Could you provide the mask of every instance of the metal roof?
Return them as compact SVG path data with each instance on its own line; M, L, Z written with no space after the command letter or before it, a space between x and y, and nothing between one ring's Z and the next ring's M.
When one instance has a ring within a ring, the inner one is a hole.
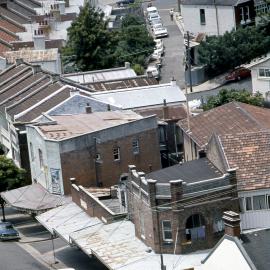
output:
M2 198L13 207L23 211L31 212L35 213L39 212L43 212L49 209L51 209L62 205L66 202L66 198L62 196L56 195L50 193L43 187L39 183L30 185L15 189L1 193Z
M119 90L104 92L93 93L92 96L99 100L116 106L125 109L129 109L154 106L158 105L162 105L165 98L167 103L167 104L185 102L186 98L183 92L177 85L173 85L171 83L167 84L163 84L141 87Z
M52 233L54 232L68 242L70 242L69 235L74 232L93 225L97 224L102 222L97 218L91 217L87 214L78 206L73 202L64 205L56 208L39 215L35 217L44 227Z
M98 225L91 227L85 229L71 234L70 237L74 243L78 245L86 254L93 254L104 264L110 269L121 269L125 266L146 258L153 255L153 253L146 252L149 248L135 236L135 229L134 225L131 221L124 220L116 222L107 225L103 224Z

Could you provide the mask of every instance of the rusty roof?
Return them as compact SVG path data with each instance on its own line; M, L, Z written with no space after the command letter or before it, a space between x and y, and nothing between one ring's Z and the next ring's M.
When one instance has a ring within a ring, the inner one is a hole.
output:
M195 116L190 117L190 130L188 130L188 126L187 119L179 121L178 124L199 147L204 147L208 142L213 133L216 133L217 135L230 134L243 133L268 129L270 129L270 109L255 106L239 102L231 102L226 104L204 112Z
M120 80L113 80L100 82L90 83L84 84L87 86L92 90L97 91L105 91L130 88L145 86L158 84L157 80L155 78L151 78L146 76L138 76L138 77L122 79Z
M132 111L117 111L95 112L86 114L64 115L50 116L57 124L45 125L40 125L37 127L44 135L48 139L61 140L70 138L108 128L124 124L137 120L144 118Z
M219 138L227 161L230 168L238 168L236 171L237 176L237 180L238 190L242 190L246 191L266 188L270 188L270 159L269 155L270 149L270 131L269 130L265 131L260 131L256 132L242 133L227 135L221 135Z
M21 25L15 22L10 21L12 20L7 20L6 18L0 17L0 27L1 27L14 33L20 32L24 32L25 30L25 28Z

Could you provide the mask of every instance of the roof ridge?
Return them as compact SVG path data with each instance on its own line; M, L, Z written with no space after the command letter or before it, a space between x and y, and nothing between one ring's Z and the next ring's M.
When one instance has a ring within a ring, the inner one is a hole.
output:
M244 108L240 105L242 104L246 104L252 106L256 107L254 106L256 105L251 105L246 103L238 102L234 102L239 105L239 110L240 108L241 112L247 116L257 124L260 128L265 129L265 127L249 112ZM270 114L269 115L270 117Z

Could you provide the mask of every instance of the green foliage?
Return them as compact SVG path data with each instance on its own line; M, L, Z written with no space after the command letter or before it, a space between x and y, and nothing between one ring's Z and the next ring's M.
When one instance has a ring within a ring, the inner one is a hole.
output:
M143 75L144 74L144 70L143 66L140 65L140 64L136 64L132 66L133 69L137 75Z
M17 167L12 160L7 158L3 155L0 155L0 192L20 187L26 184L25 176L25 172L24 170Z
M212 96L208 98L207 103L203 104L203 108L205 111L222 105L228 103L232 101L237 101L257 106L263 106L264 102L264 100L262 94L258 92L254 95L244 89L243 90L239 90L231 89L233 90L222 89L217 96Z
M81 10L79 15L68 30L68 41L66 46L62 51L64 64L72 62L82 71L96 69L110 68L114 62L114 58L113 54L117 40L112 33L107 30L107 22L104 18L104 13L96 11L87 1Z
M207 71L209 75L215 75L220 74L226 71L234 68L243 64L248 63L253 59L257 57L261 56L267 53L270 49L270 37L267 33L267 29L264 27L247 27L245 28L240 28L235 31L227 32L221 36L215 36L207 37L205 41L200 44L198 49L199 55L199 59L201 63L206 65Z
M87 1L83 8L82 8L78 17L72 24L68 31L68 36L69 38L66 46L62 52L62 57L66 72L67 71L82 71L109 68L123 66L125 62L129 62L133 65L138 64L143 66L145 63L145 59L153 52L155 44L152 37L150 37L142 19L140 17L133 15L127 15L122 22L122 28L118 31L114 31L112 32L107 29L107 23L104 18L104 14L91 7Z

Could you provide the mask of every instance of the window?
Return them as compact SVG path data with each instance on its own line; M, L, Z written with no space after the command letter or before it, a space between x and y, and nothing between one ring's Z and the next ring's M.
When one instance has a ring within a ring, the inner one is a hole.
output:
M117 147L113 149L113 156L115 161L120 160L120 149L121 148Z
M163 220L165 221L162 221L162 226L163 240L166 241L172 241L172 232L171 221L167 220Z
M40 168L43 168L44 166L43 154L41 150L42 149L38 149L39 157L40 164Z
M251 197L246 197L245 200L246 207L246 211L252 210L252 202Z
M30 141L30 152L31 160L33 161L34 160L34 156L33 147L32 143Z
M144 216L143 212L140 212L140 222L141 236L145 237L143 236L145 236L145 222L144 224L145 220L144 222Z
M265 195L260 195L258 196L254 196L253 199L253 210L259 210L266 209Z
M263 77L270 78L270 69L268 68L260 68L259 71L259 77Z
M139 154L139 143L138 139L134 139L136 140L133 140L132 144L132 148L133 154Z
M205 25L206 23L205 14L205 10L204 9L200 9L200 21L201 25Z
M206 234L205 229L205 222L203 216L199 214L194 214L187 219L186 226L186 238L189 242L190 240L193 241L203 239L205 239Z

